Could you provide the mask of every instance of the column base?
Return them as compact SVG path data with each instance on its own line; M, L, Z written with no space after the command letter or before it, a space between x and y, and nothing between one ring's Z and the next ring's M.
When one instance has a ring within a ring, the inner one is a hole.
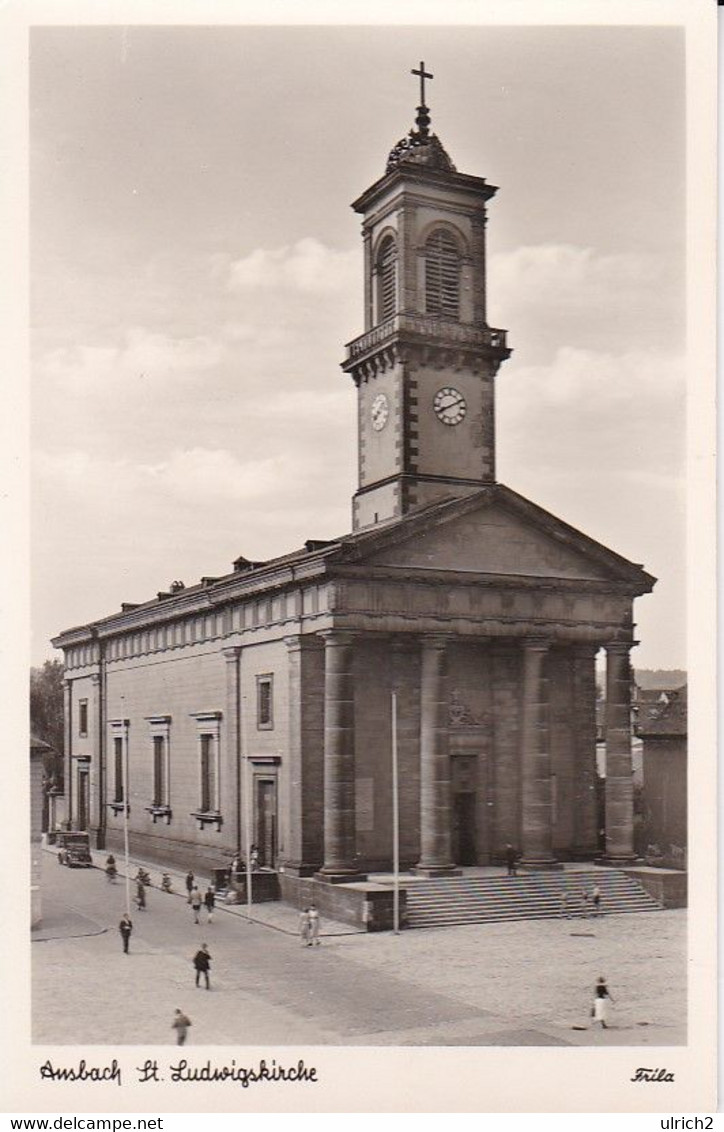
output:
M517 868L533 871L560 871L564 867L562 863L552 858L523 857L517 863Z
M367 874L355 871L332 871L327 872L321 870L313 874L313 880L331 884L343 884L363 882L368 880Z
M320 870L320 866L318 862L314 863L309 863L301 861L284 861L278 865L277 871L285 873L290 875L302 877L314 877Z
M442 866L427 866L419 864L413 867L410 871L413 875L417 876L430 878L452 876L462 876L462 869L454 865Z

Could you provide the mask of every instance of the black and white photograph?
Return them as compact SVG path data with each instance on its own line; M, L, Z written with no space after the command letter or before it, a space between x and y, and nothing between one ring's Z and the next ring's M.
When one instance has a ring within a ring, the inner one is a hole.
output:
M305 24L232 5L223 13L105 5L81 23L69 4L26 26L28 376L17 383L28 402L29 623L21 628L30 724L12 752L25 809L11 826L29 875L14 877L31 921L14 922L28 987L18 987L27 1040L16 1108L58 1109L82 1087L87 1108L202 1111L200 1097L221 1111L583 1111L714 1110L715 952L713 439L713 172L691 156L713 157L714 62L693 52L717 26L699 2L666 4L657 23L645 3L582 19L583 5L518 5L507 23L498 5L421 6L413 19L323 13ZM461 1065L459 1089L430 1079L431 1058Z

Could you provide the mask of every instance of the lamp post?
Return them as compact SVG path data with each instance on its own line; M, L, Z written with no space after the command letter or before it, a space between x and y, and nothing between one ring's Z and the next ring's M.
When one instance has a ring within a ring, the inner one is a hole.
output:
M251 809L249 759L247 755L243 755L245 771L244 793L245 799L245 852L246 874L246 892L247 914L251 918L252 895L251 844Z
M123 773L124 777L123 790L123 806L124 820L123 824L124 838L125 882L126 912L130 917L130 872L129 849L129 784L130 780L129 769L128 720L126 720L123 727L122 738L124 759L123 760Z
M393 829L393 933L399 936L399 795L398 772L397 725L397 694L394 690L391 695L392 765L392 807Z

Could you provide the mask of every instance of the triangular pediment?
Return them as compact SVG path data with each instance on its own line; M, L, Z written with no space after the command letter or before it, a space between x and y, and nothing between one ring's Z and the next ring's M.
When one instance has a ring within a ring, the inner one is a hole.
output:
M501 485L495 485L466 498L448 501L407 517L383 530L363 534L357 543L357 558L375 566L401 569L461 572L483 575L574 580L601 582L629 582L637 592L647 592L654 582L641 568L604 547Z

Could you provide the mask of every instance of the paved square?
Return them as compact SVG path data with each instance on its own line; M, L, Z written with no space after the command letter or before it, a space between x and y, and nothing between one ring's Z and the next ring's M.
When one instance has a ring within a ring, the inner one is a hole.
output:
M593 920L545 920L375 934L355 934L327 921L320 948L301 948L296 933L297 912L283 906L253 910L271 923L248 922L242 909L219 909L212 924L195 925L184 897L149 890L147 911L133 911L134 928L129 956L123 955L118 928L124 897L124 884L109 885L100 870L64 870L44 854L45 922L33 945L33 1041L57 1044L171 1044L173 1009L180 1007L194 1020L188 1043L194 1045L541 1045L673 1045L685 1043L686 991L686 912L678 911L611 916ZM591 988L603 973L616 1000L609 1031L590 1029ZM191 957L202 941L207 941L213 958L211 993L195 988Z

